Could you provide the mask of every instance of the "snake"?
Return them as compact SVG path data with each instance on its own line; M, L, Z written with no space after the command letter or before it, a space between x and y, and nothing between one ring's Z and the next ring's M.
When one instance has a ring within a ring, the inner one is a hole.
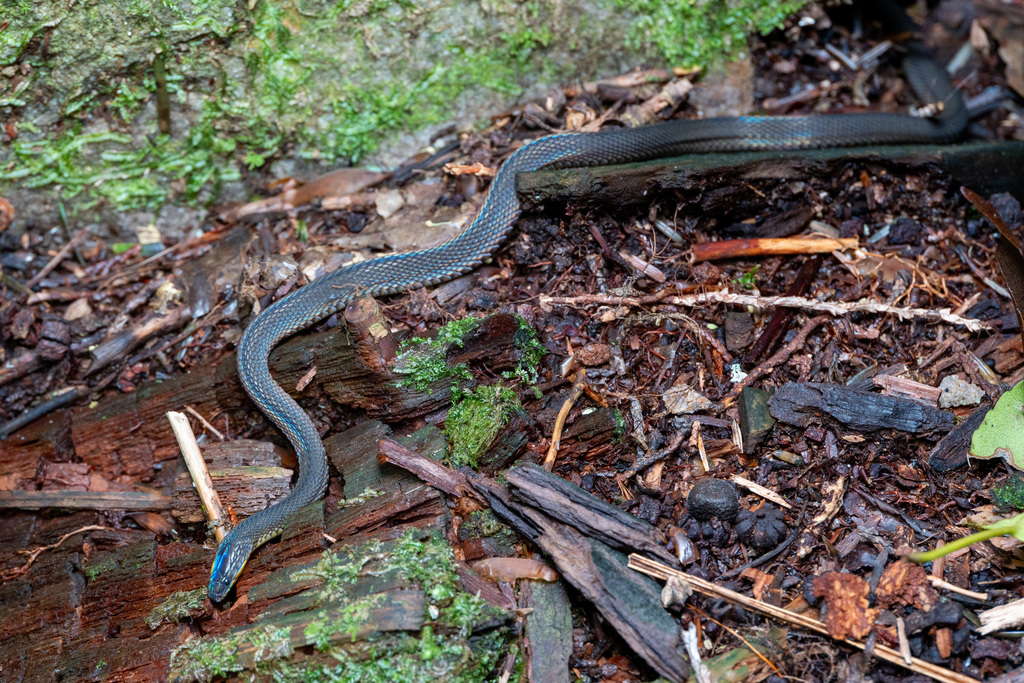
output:
M903 70L918 97L938 110L927 116L880 112L794 116L740 116L674 120L643 127L551 135L528 142L511 155L496 174L479 213L464 232L444 244L414 252L394 254L359 262L332 272L291 293L259 313L245 331L237 347L237 373L245 392L294 447L300 471L292 492L274 504L242 520L218 545L207 590L212 601L221 602L235 583L254 550L283 532L289 514L323 497L328 483L328 463L321 437L307 413L271 378L268 355L280 341L337 313L358 296L386 296L447 281L469 272L487 259L502 245L522 212L516 189L517 174L541 170L612 165L698 153L823 148L894 144L944 144L959 139L966 128L969 117L963 99L945 71L922 43L911 38L904 46ZM919 29L896 4L887 1L880 4L888 30L896 33L915 35Z

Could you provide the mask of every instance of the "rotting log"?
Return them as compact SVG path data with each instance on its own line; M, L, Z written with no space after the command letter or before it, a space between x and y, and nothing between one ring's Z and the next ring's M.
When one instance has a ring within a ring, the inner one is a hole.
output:
M571 202L597 206L629 206L649 201L653 192L700 193L702 209L711 214L722 208L727 213L742 204L755 204L763 201L753 193L738 194L734 189L761 182L796 181L838 175L850 167L880 167L898 171L931 168L947 173L958 181L984 193L1007 192L1024 197L1024 178L1019 171L1024 165L1024 142L973 142L957 145L902 145L811 150L765 151L694 155L621 165L541 171L518 174L517 188L523 203L529 208L552 202Z
M214 550L190 542L158 543L150 532L118 529L92 530L69 536L63 544L43 551L28 569L0 586L0 666L6 681L32 681L37 673L62 672L66 680L108 680L163 681L171 677L170 653L185 641L237 632L244 634L262 626L289 627L289 637L296 636L289 663L332 664L331 656L306 646L305 628L318 620L325 603L316 590L320 580L301 575L316 567L331 544L325 534L324 502L303 508L288 520L283 537L260 548L250 560L229 603L215 610L203 593ZM342 539L329 551L336 556L346 545L375 539L393 543L409 530L424 529L439 535L447 525L447 512L437 492L397 468L377 463L378 436L391 433L385 425L373 422L354 428L371 437L359 439L357 430L340 434L328 452L352 474L351 490L376 492L338 510L360 536ZM382 594L381 602L368 603L371 619L358 629L337 628L325 637L332 646L345 642L353 657L363 656L351 638L387 633L389 624L405 634L418 631L424 620L423 602L407 578L374 573L347 590L350 597ZM0 572L17 572L27 560L16 551L50 544L71 532L101 521L95 513L82 512L46 520L25 512L13 512L0 532ZM220 464L241 467L280 460L270 445L241 442L238 449L229 444L210 444L206 447ZM404 439L405 443L427 452L438 450L442 439L432 426ZM483 629L510 629L510 623L489 621L478 626ZM253 649L247 645L238 652L243 664Z
M94 407L83 405L53 413L30 424L0 442L0 470L24 483L37 477L45 463L75 460L89 464L91 471L111 481L123 476L146 482L154 477L154 465L178 458L178 447L163 413L191 404L203 416L254 408L236 378L236 356L232 352L213 365L197 367L172 380L146 385L131 393L108 395ZM450 399L450 379L437 379L421 389L403 384L401 377L384 368L375 371L366 365L343 328L296 336L279 346L271 353L270 366L275 378L297 400L321 390L337 402L364 410L369 416L398 421L427 414L444 406ZM497 315L480 323L485 333L470 335L449 362L479 361L501 370L516 360L517 324L515 316ZM314 366L317 370L313 383L302 392L294 390L299 382Z

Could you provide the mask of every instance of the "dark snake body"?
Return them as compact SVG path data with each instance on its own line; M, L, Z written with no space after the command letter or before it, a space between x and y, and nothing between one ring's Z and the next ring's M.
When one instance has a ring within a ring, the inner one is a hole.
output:
M342 310L354 297L387 295L444 282L474 269L497 249L510 233L521 211L515 188L517 173L536 170L611 165L693 153L775 149L819 148L902 143L947 143L959 138L967 125L966 107L946 74L923 45L910 42L903 65L910 83L924 102L941 104L941 113L929 118L887 113L783 117L748 116L674 121L647 127L582 134L555 135L532 141L513 154L496 175L481 211L466 232L442 245L417 252L393 255L358 263L327 275L281 299L255 318L238 345L238 375L248 395L295 446L300 473L293 491L281 501L243 520L220 544L212 570L208 593L215 602L224 599L253 550L280 533L289 514L323 497L328 483L327 459L320 436L309 417L272 378L267 364L270 351L282 340ZM915 27L901 10L888 19L888 26L902 32Z

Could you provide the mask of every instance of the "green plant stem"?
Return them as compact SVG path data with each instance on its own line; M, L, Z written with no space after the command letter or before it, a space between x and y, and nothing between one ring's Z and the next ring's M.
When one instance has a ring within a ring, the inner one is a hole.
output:
M978 542L987 540L996 537L1009 534L1011 530L1005 529L986 529L956 540L927 552L918 552L909 554L906 559L918 563L930 562Z

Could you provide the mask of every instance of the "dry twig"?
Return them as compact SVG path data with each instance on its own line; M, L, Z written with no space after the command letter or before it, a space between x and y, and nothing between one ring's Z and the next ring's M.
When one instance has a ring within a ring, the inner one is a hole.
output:
M24 575L38 557L45 551L55 549L61 545L64 541L73 536L88 531L109 529L107 527L96 525L88 525L62 535L56 542L46 546L42 546L31 550L21 550L18 552L29 556L25 564L19 567L9 568L0 573L0 580L6 581Z
M193 480L194 485L209 519L214 525L214 534L218 542L222 541L226 533L223 526L220 522L224 517L224 511L218 495L212 484L209 472L203 459L193 432L186 416L182 413L174 411L168 411L166 415L177 440L186 464Z
M843 318L853 313L877 313L891 315L904 320L920 319L964 326L968 331L975 332L990 329L988 325L982 321L956 315L949 308L933 309L895 307L884 303L864 301L854 302L826 302L794 296L758 296L733 293L726 289L679 296L624 297L602 294L567 297L553 297L542 295L539 302L543 308L556 305L579 306L590 304L637 307L652 303L661 303L689 307L693 307L714 303L721 303L762 308L774 306L819 312Z
M811 616L794 612L747 596L634 553L629 555L629 567L646 575L665 581L672 575L691 585L693 590L708 596L725 600L771 617L814 631L823 635L830 635L824 623ZM911 658L910 665L905 662L900 652L884 645L876 643L873 650L873 655L883 660L945 683L977 683L976 679L949 670L917 658ZM863 651L866 647L865 643L848 639L840 641Z
M544 468L551 472L559 448L561 436L565 422L572 407L584 392L586 384L586 370L582 368L576 372L573 381L573 391L571 396L567 398L559 412L554 426L550 445L543 463Z

